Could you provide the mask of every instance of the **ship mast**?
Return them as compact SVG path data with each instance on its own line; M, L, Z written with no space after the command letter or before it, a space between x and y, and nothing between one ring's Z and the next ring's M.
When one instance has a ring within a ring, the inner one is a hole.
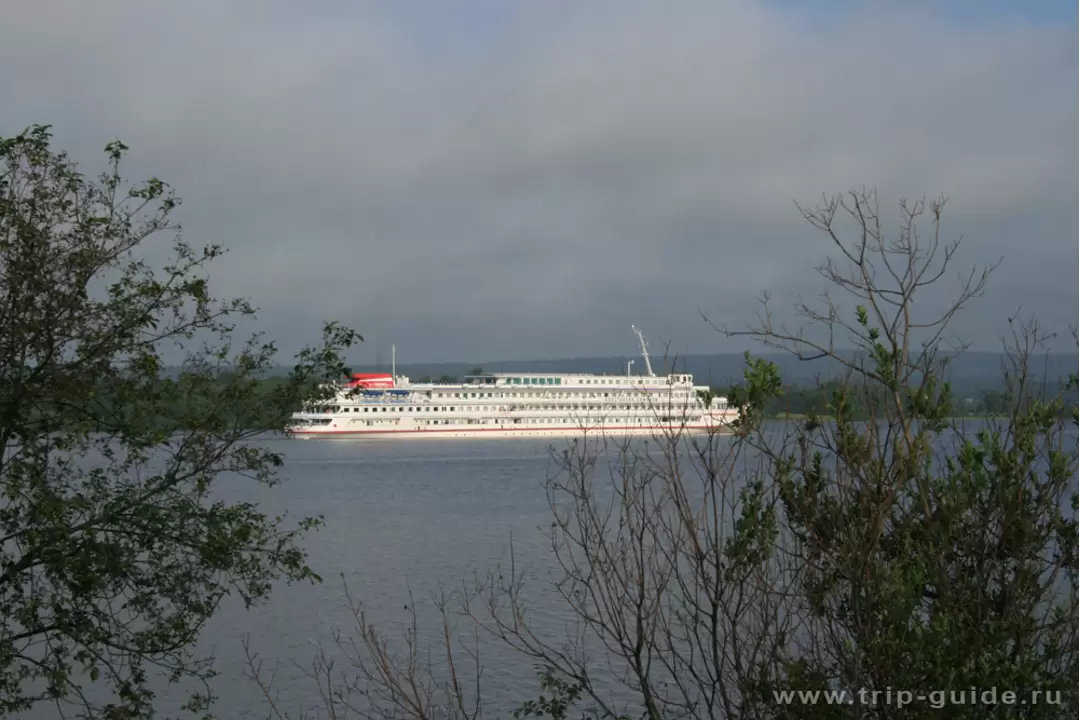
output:
M646 368L647 374L650 377L655 377L649 357L647 343L641 331L632 325L632 329L639 339Z

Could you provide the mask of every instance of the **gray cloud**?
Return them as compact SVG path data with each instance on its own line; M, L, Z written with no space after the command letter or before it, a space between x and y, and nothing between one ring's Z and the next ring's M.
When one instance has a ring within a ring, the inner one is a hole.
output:
M968 265L1006 258L985 297L955 325L957 336L993 350L1008 315L1018 304L1061 331L1077 319L1077 154L1076 37L1071 25L950 22L932 12L876 6L823 24L751 2L537 4L515 12L489 2L429 16L390 4L327 4L313 10L294 3L13 1L0 28L0 108L0 135L34 122L53 122L59 142L92 167L104 142L118 136L134 147L129 172L163 176L183 195L185 234L191 242L222 241L232 250L212 276L219 293L247 295L263 308L260 325L290 349L314 336L321 319L341 318L368 336L367 361L396 342L402 360L497 359L633 352L632 321L682 351L741 350L707 330L696 309L730 324L752 317L757 292L769 288L781 304L824 287L811 268L829 252L827 241L802 223L792 203L851 187L876 186L890 219L901 196L950 195L947 232L967 238L958 262Z

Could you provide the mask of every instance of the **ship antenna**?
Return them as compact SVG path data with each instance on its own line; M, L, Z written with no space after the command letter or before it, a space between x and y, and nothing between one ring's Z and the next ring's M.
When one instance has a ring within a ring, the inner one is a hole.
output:
M643 356L648 376L655 377L655 375L652 369L649 357L647 343L641 331L632 325L632 330L637 336L641 345L642 355Z

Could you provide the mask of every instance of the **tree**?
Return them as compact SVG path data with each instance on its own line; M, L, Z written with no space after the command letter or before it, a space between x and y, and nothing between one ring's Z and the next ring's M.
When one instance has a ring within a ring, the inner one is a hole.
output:
M340 353L360 337L335 323L325 326L322 346L302 351L290 376L267 387L259 381L273 366L275 347L258 336L239 344L233 342L233 321L255 312L244 300L217 302L210 295L204 269L223 252L215 245L199 251L184 243L170 217L179 202L165 183L157 179L129 188L118 171L127 147L117 141L107 146L108 170L95 180L82 175L66 154L52 150L49 127L38 126L0 142L0 615L0 715L18 715L38 702L77 703L90 716L134 718L152 715L154 674L205 681L214 672L210 660L195 655L191 648L205 622L230 594L252 604L267 596L275 580L317 580L297 542L319 519L266 518L252 503L225 503L214 497L215 480L225 473L272 485L282 457L254 441L263 432L281 430L289 411L308 399L331 395L328 383L346 373ZM147 243L174 232L172 260L157 270L141 255ZM205 709L212 699L202 690L191 698L190 711ZM164 368L169 352L177 360L175 373Z
M474 376L483 375L484 371L482 367L476 366L471 370L469 374Z
M1047 338L1033 321L1010 321L1007 420L971 428L953 420L950 385L943 379L952 355L941 341L950 321L980 293L993 267L965 274L953 300L931 312L921 290L945 275L958 247L939 238L944 201L929 205L933 228L927 235L917 229L926 204L901 204L902 223L893 237L885 237L873 193L852 193L803 214L826 237L837 256L818 269L853 302L847 307L826 294L823 307L797 306L808 326L789 330L775 321L766 297L759 323L737 332L804 357L824 357L847 371L828 391L828 403L808 405L806 419L765 423L766 409L785 389L776 365L748 356L743 382L725 395L740 412L733 437L689 437L677 431L659 433L645 445L585 434L553 456L555 469L546 486L551 510L550 549L557 566L551 587L569 620L549 636L534 618L527 577L513 560L482 577L462 594L460 612L484 638L511 646L541 669L540 699L522 699L517 716L563 718L893 718L952 717L1056 718L1076 715L1077 639L1077 411L1063 400L1028 392L1033 376L1030 360ZM405 660L389 651L390 643L365 617L357 626L359 652L348 656L357 682L337 684L327 665L315 670L331 711L375 718L475 717L484 699L478 658L475 683L461 681L462 649L448 629L441 636L446 665L417 669L416 629L408 634ZM837 225L841 212L853 220L854 241L844 240ZM823 690L847 691L849 703L827 702ZM985 704L985 691L995 691L997 705ZM843 337L860 352L833 344ZM442 628L452 627L444 603ZM1075 394L1076 375L1065 386Z
M1076 391L1076 376L1054 397L1042 398L1029 391L1034 379L1030 361L1048 339L1033 320L1009 319L1006 421L989 423L975 434L955 421L950 384L943 381L952 356L941 341L951 319L980 294L993 266L965 274L953 300L929 315L914 298L947 272L959 244L942 241L940 231L945 202L902 204L900 229L890 238L883 231L875 193L855 192L802 211L806 221L826 235L839 257L820 266L822 276L853 299L847 308L827 294L821 307L798 306L800 314L823 331L814 336L774 324L766 297L760 323L745 332L802 358L825 357L844 366L848 379L833 391L828 412L808 418L783 437L759 432L751 442L771 462L773 487L802 562L797 582L802 639L777 658L779 674L760 685L762 689L842 687L884 691L888 687L920 693L995 689L1023 694L1013 707L960 706L949 698L952 717L1055 717L1076 712L1077 636L1076 411L1065 398ZM787 704L781 717L821 717L820 707ZM853 356L840 353L833 342L844 336L860 350ZM854 240L844 240L839 229L843 217L853 222ZM868 417L860 422L851 410L856 396ZM918 222L928 211L933 229L922 235ZM1043 702L1031 703L1031 691L1042 691ZM918 717L934 710L922 707L907 712ZM897 709L880 706L874 714L889 715Z

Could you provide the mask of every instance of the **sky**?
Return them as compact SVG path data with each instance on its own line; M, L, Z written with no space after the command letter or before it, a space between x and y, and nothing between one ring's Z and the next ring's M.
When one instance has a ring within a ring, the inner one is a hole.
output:
M876 188L887 230L895 233L900 200L948 196L942 237L963 241L942 282L919 298L918 317L929 318L956 292L959 272L1001 260L984 294L951 325L951 337L978 350L996 350L1017 308L1065 338L1078 317L1078 64L1076 4L1060 2L726 0L500 1L314 1L6 0L0 32L0 137L34 123L53 124L55 139L89 171L104 168L104 143L119 137L132 148L124 173L130 178L161 177L184 199L179 216L190 244L223 243L230 251L210 273L216 295L249 297L260 309L257 326L289 353L316 339L323 320L342 320L366 337L356 362L387 361L393 343L400 363L630 355L637 351L631 323L673 352L721 353L748 347L707 325L739 327L754 319L761 291L769 291L778 317L799 326L790 308L827 288L814 268L833 254L829 239L806 224L795 206L851 189Z

